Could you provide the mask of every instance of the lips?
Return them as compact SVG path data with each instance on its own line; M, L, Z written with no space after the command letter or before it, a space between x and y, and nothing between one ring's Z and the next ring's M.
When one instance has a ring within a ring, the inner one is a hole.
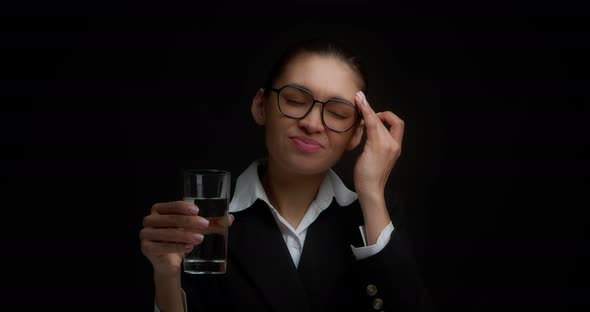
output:
M293 139L298 140L308 145L316 145L319 147L323 147L319 142L308 137L302 136L292 136L289 138Z
M318 142L314 140L307 137L299 136L294 136L290 137L295 147L302 152L307 153L314 153L322 149L322 145Z

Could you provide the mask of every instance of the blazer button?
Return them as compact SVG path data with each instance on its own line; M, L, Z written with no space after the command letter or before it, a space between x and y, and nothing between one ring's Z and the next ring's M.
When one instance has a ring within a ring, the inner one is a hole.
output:
M377 292L377 287L375 285L371 284L369 284L366 288L366 293L370 296L374 296Z
M372 307L376 310L378 310L382 308L383 304L383 300L379 298L375 298L377 299L374 299Z

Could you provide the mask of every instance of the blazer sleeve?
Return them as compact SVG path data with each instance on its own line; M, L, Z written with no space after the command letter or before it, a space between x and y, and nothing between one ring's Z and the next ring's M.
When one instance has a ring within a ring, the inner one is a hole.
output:
M357 261L354 267L356 279L354 292L358 293L360 298L359 303L363 311L434 311L434 307L427 290L424 286L416 265L412 258L408 247L401 236L398 230L394 230L387 245L378 253L367 258Z
M374 255L356 261L353 269L354 273L353 290L360 306L361 311L430 311L435 311L434 305L421 277L416 263L412 255L411 249L402 228L395 226L389 240L383 249ZM399 220L404 208L397 194L394 202L391 197L386 198L392 219Z

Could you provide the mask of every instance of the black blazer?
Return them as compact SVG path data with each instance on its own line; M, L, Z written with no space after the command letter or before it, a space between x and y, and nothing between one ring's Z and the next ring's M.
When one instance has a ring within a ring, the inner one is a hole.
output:
M294 264L278 227L266 203L258 199L250 208L234 214L235 219L229 231L227 273L223 275L193 275L182 273L182 286L187 295L188 311L259 311L294 312L341 311L431 311L432 307L428 296L421 282L413 261L397 230L393 232L389 242L378 254L356 261L349 245L364 246L358 227L364 223L358 200L346 207L340 207L335 201L309 226L298 268Z

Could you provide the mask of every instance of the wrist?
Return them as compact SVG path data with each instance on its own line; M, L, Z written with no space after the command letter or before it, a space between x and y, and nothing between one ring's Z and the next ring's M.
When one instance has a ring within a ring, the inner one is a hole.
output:
M381 192L368 192L359 194L359 203L362 210L365 227L365 231L368 245L372 245L376 243L381 232L391 221L385 202L384 194Z
M164 271L154 270L153 274L155 282L164 282L169 283L175 281L180 281L180 271Z
M154 276L155 290L156 304L160 311L185 311L183 296L183 292L181 286L181 279L180 274L175 275L156 273L155 271Z
M369 191L361 190L359 190L357 194L361 205L365 204L368 207L380 206L380 205L385 203L385 199L384 192L382 189L378 188L374 188Z
M182 263L179 265L174 265L164 264L156 265L152 265L154 275L158 275L163 277L168 276L176 276L180 274L182 269Z
M167 274L154 273L154 281L156 293L160 295L159 297L165 298L168 297L173 297L181 293L181 278L180 274L173 275Z

